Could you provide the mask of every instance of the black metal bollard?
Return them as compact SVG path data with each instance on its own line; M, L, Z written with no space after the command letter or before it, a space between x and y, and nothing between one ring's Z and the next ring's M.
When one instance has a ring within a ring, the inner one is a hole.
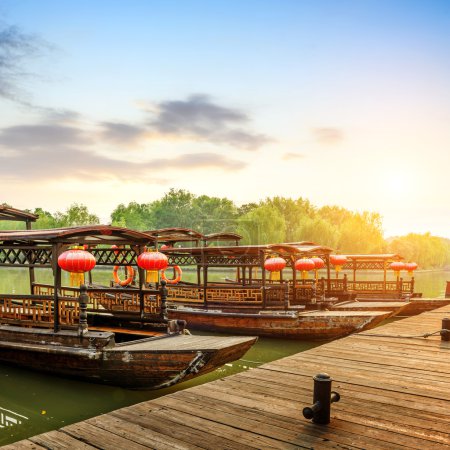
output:
M331 403L336 402L340 400L340 396L337 392L331 391L332 378L327 374L321 373L313 376L314 384L313 405L309 407L305 407L303 410L303 414L305 418L310 419L315 423L320 424L328 424L330 421L330 415Z
M443 318L442 321L442 328L440 333L442 342L443 341L450 341L450 318Z

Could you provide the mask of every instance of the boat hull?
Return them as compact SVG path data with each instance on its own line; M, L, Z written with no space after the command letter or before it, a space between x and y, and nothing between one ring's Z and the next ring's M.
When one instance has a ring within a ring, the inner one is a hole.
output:
M192 329L279 338L287 338L307 340L325 340L338 338L356 332L372 328L390 315L390 311L358 312L310 311L302 313L291 312L287 313L279 312L254 314L195 309L191 308L169 309L169 318L187 320L188 328Z
M226 363L241 358L257 338L227 338L200 336L174 335L162 338L149 338L124 344L114 344L114 334L90 332L81 339L72 331L62 331L54 334L48 330L26 329L20 327L0 326L0 361L31 369L74 378L130 388L147 389L155 389L165 387L209 372Z

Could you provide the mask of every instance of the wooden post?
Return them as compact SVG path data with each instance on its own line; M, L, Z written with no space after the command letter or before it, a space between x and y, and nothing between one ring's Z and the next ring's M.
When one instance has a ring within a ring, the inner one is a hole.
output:
M34 267L29 266L29 278L30 290L30 294L33 295L34 294L33 290L33 286L35 282L35 276ZM31 230L31 223L28 219L26 222L26 228L27 230ZM34 251L31 252L34 258Z
M296 282L296 274L295 263L292 267L293 274L292 278L293 288L293 303L295 306L296 302L296 295L297 291Z
M165 280L161 280L160 285L161 306L160 309L160 316L163 321L167 321L168 319L167 306L167 294L168 292L166 286L167 282Z
M204 306L207 310L208 307L207 296L207 265L206 256L203 249L202 248L201 257L203 272L203 288Z
M263 309L267 308L266 307L266 272L264 264L264 252L260 251L260 263L262 270L262 297Z
M328 295L331 290L331 281L330 276L331 278L330 265L330 259L328 254L325 259L326 259L327 273L327 287Z
M62 247L61 244L53 244L52 249L52 266L54 277L54 291L53 312L54 328L54 332L58 332L60 328L59 323L59 291L61 288L61 269L58 264L58 258Z
M386 259L383 263L384 276L383 277L383 292L386 293L386 289L387 273L387 262Z
M87 306L89 301L89 297L87 293L87 288L83 283L80 287L79 304L80 309L79 316L79 320L78 333L80 337L81 337L88 332L87 311Z
M139 294L140 310L140 314L141 320L144 316L145 310L144 296L144 292L143 290L145 286L145 270L143 269L138 266L139 288ZM139 254L143 253L145 250L144 246L139 246L138 248Z

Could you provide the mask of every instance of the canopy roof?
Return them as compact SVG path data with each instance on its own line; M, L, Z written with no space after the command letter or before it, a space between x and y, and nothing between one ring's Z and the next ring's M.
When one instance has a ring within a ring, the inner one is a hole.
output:
M205 235L204 235L202 239L206 242L215 241L240 241L242 238L242 236L238 234L229 232L224 232L220 233L213 233Z
M187 242L198 241L204 238L202 234L191 229L185 228L171 228L166 228L154 230L144 231L148 235L159 242L171 243L180 242Z
M170 248L163 251L169 254L186 254L199 255L203 254L210 255L226 255L231 256L252 255L256 255L262 252L269 254L274 253L287 256L292 255L320 255L329 254L332 250L331 248L315 244L310 242L305 243L287 244L248 245L230 246L194 247L190 248Z
M35 222L40 216L24 211L20 210L4 205L0 205L0 220L20 221L31 222Z
M87 226L36 230L22 230L0 231L0 243L35 244L55 243L76 244L88 244L92 245L103 244L135 244L140 244L144 245L154 243L155 239L144 233L125 228L105 225L91 225Z
M348 260L357 261L385 261L396 260L396 261L404 259L403 257L397 254L347 254L345 255Z

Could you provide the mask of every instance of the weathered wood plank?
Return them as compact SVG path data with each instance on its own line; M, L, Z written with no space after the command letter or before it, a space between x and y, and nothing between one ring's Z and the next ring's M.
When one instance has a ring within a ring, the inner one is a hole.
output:
M198 386L147 402L125 408L6 447L22 449L61 448L71 448L184 449L238 449L242 450L311 448L318 449L406 449L431 450L450 449L450 343L441 341L437 335L426 339L406 337L439 330L442 317L449 315L448 306L442 308L442 312L435 311L392 323L383 327L339 340L315 348L218 381ZM318 426L303 418L302 407L312 404L313 386L312 375L327 371L333 378L333 389L341 393L341 401L332 405L331 423L325 426ZM203 339L205 346L220 345L220 339ZM181 342L184 349L192 342L200 342L195 339ZM59 448L57 439L62 439Z

